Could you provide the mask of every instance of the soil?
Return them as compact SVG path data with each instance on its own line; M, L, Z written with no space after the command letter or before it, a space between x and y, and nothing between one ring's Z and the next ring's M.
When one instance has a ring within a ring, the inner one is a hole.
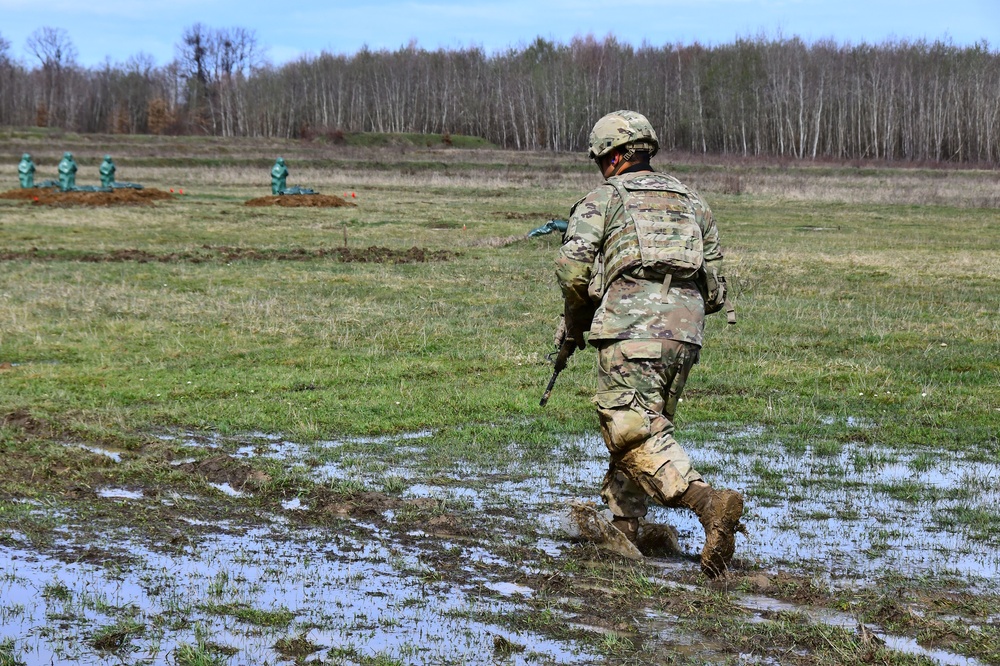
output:
M31 416L31 415L26 409L18 409L4 415L0 420L0 424L4 427L20 430L26 435L44 435L47 431L43 424Z
M135 189L117 189L110 192L63 192L56 190L31 188L33 189L14 189L0 194L0 199L16 200L30 202L36 205L63 206L107 206L130 205L151 205L155 201L172 199L175 195L155 188Z
M551 219L559 219L563 215L547 213L543 214L537 213L532 213L513 211L494 211L493 214L508 220L538 220L547 221Z
M58 248L46 250L35 248L26 251L0 252L0 261L76 261L90 263L136 262L141 263L203 263L211 261L305 261L319 259L331 259L346 263L379 263L404 264L448 261L458 255L452 252L443 250L432 251L417 247L401 250L375 246L357 249L345 247L306 249L296 248L285 250L204 245L194 250L159 254L137 249L125 249L102 252L79 252Z
M290 207L353 207L357 204L333 195L311 194L313 195L275 195L256 198L246 201L244 205L255 207L275 206Z
M255 469L248 464L235 460L226 454L220 454L196 463L186 463L176 467L181 472L196 474L213 483L228 484L237 491L242 491L248 487L258 489L271 480L270 476L263 472Z

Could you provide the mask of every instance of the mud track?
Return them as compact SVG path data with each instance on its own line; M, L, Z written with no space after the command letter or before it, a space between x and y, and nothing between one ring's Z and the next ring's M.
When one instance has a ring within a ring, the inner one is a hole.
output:
M140 263L194 263L248 261L307 261L321 259L329 259L345 263L372 263L407 264L446 261L453 259L457 253L442 250L434 251L416 247L400 250L376 246L356 249L345 247L306 249L296 248L283 250L203 245L196 250L159 254L137 249L126 249L103 252L81 252L58 248L49 250L34 248L26 251L12 252L0 252L0 261L75 261L89 263L135 262Z
M259 207L273 206L290 207L356 207L355 203L347 201L340 197L331 195L313 194L311 195L278 195L255 198L245 202L244 206Z

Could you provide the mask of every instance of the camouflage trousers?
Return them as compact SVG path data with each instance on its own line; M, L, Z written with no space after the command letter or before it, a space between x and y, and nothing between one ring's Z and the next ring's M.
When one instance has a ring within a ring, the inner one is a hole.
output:
M602 435L612 458L600 494L616 516L639 517L646 515L648 498L669 507L687 488L689 483L703 478L692 466L688 455L673 437L673 420L677 405L691 368L697 363L700 348L696 345L668 339L611 340L599 348L598 390L594 400L599 413Z

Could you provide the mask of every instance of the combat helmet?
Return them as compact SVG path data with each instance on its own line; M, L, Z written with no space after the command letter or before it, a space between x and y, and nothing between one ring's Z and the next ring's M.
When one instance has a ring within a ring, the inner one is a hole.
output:
M652 126L644 115L630 110L620 110L608 114L597 121L590 134L588 156L592 159L596 159L621 146L628 146L627 159L637 150L648 151L651 158L658 151L659 143Z

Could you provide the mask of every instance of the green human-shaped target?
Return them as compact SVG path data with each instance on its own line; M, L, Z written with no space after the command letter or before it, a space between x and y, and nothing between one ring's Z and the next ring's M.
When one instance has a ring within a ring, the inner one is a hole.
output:
M24 153L18 166L18 171L21 188L30 188L34 187L34 175L36 168L30 154Z
M65 152L62 159L58 164L59 184L60 191L69 191L75 189L75 177L78 167L73 157L71 152Z
M284 161L283 157L278 157L271 171L271 175L272 195L280 195L286 188L286 183L289 173Z
M110 155L105 155L102 163L99 168L99 171L101 179L101 184L103 188L112 188L115 182L115 177L116 167Z

